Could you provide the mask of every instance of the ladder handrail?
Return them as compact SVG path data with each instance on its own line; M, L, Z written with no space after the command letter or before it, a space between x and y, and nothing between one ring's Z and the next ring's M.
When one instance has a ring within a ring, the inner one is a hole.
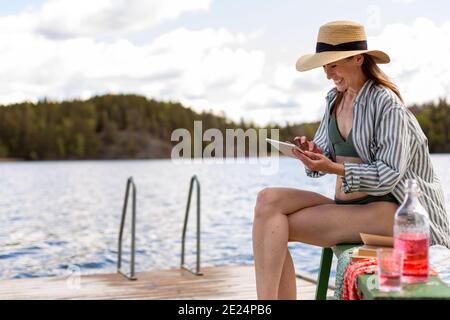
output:
M198 276L203 275L200 271L200 184L196 175L191 177L187 204L186 209L184 224L182 236L181 260L180 268L188 271ZM196 183L197 197L197 251L196 270L195 272L184 266L185 256L185 240L189 213L191 201L192 192L194 183Z
M121 274L130 280L138 280L135 276L135 239L136 217L136 187L132 177L129 177L127 181L126 188L124 203L122 213L121 223L119 232L118 247L118 251L117 272ZM128 202L130 185L132 188L132 207L131 244L131 249L130 276L121 271L122 251L122 242L123 232Z

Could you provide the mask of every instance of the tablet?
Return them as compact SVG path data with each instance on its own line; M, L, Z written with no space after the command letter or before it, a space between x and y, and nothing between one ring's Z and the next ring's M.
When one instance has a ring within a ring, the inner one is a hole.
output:
M292 152L293 149L296 149L301 152L304 153L304 151L302 150L297 146L293 144L276 140L266 138L266 141L272 145L276 148L282 153L287 156L291 157L296 158L295 156Z

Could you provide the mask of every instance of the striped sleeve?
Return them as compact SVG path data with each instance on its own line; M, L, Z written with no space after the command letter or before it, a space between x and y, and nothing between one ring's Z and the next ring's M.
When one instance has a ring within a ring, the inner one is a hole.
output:
M393 105L389 107L382 117L376 136L377 146L376 144L375 161L369 164L344 163L345 174L342 178L342 192L349 193L359 191L374 195L383 195L392 191L396 186L406 171L410 152L408 121L407 113L401 107Z

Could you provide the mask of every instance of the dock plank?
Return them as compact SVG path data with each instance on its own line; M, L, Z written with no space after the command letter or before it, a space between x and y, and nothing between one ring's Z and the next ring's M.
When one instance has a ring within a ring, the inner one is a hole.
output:
M0 280L0 299L31 299L35 300L48 299L155 299L165 300L167 299L222 300L234 299L239 300L251 300L256 299L254 268L252 265L238 266L230 266L208 267L202 268L203 276L196 276L184 270L176 269L153 271L137 273L138 281L129 281L118 273L81 275L79 287L73 285L67 277L55 277L22 279ZM316 283L297 278L298 299L314 299ZM329 295L332 295L333 291L329 289Z

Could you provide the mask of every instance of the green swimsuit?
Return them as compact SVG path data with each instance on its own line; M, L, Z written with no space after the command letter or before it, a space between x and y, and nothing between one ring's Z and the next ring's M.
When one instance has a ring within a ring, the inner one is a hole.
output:
M335 155L338 156L355 157L359 158L359 156L355 149L353 141L352 130L351 128L346 141L342 136L338 128L337 121L335 116L332 111L331 115L328 128L329 137L335 151ZM378 196L368 195L361 198L354 199L350 200L340 200L335 197L336 204L367 204L373 202L384 201L393 202L398 204L398 202L393 195L390 193L382 196Z

